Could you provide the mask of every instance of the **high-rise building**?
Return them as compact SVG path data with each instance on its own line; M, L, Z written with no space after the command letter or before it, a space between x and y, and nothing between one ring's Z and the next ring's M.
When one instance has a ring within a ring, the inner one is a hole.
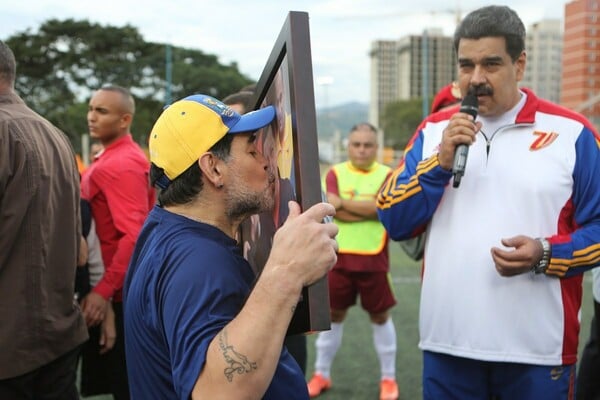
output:
M389 40L381 40L372 42L370 54L371 62L371 79L370 86L371 98L369 112L369 121L374 125L380 127L380 116L383 112L386 105L398 99L399 98L398 91L398 61L397 42Z
M453 81L456 77L456 62L453 46L453 39L442 34L440 29L426 31L423 35L410 35L395 41L373 41L370 54L371 58L371 95L369 119L371 123L381 127L381 118L386 105L394 101L422 98L424 93L430 101L433 96L439 89Z
M532 88L537 96L541 97L556 103L560 101L563 38L562 29L562 21L557 19L551 19L538 22L529 26L527 30L526 41L526 48L527 60L525 74L520 86Z
M596 126L600 125L600 0L576 0L566 4L565 11L564 39L562 65L562 84L560 102L564 106L581 112L593 122Z
M424 92L430 98L440 89L456 79L456 59L454 55L453 38L444 36L440 30L431 30L425 35L412 35L398 40L398 66L400 78L398 82L399 86L399 100L405 100L423 96ZM427 68L423 68L423 64L427 65Z

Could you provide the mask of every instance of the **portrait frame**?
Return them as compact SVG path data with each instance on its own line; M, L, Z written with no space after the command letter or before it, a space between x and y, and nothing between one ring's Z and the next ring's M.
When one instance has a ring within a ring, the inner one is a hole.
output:
M240 242L244 248L244 257L249 249L258 252L257 261L249 260L256 274L260 274L270 250L273 234L287 216L291 188L293 197L300 205L303 212L315 204L323 201L320 178L318 145L308 13L302 12L290 11L281 29L257 84L251 104L257 109L270 105L275 106L277 115L273 124L257 133L257 147L266 149L272 147L274 142L277 162L277 190L275 196L275 211L253 216L243 222L240 231ZM311 285L303 288L301 297L296 308L288 330L288 334L303 333L330 329L330 315L327 276ZM275 229L265 229L265 223L268 219L268 225L275 224Z

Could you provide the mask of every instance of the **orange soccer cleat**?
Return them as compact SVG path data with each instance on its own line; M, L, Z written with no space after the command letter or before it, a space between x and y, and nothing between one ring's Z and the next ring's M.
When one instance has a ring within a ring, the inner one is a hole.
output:
M309 396L312 398L319 396L323 392L331 388L331 379L323 377L320 373L315 373L308 383L307 385L308 387Z
M390 379L386 378L381 380L380 387L380 400L397 400L399 396L399 391L397 383L394 379Z

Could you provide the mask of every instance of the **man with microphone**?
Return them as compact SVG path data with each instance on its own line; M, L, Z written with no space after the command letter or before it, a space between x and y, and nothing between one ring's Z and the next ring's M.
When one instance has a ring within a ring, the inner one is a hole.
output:
M582 273L600 264L600 138L591 124L581 115L539 98L531 90L519 88L526 66L525 29L517 14L506 6L486 6L468 14L455 31L454 40L458 65L458 83L464 100L461 105L432 114L422 122L405 150L404 160L381 191L378 198L378 215L393 240L404 240L426 231L420 311L420 347L423 351L423 399L486 399L553 400L572 398L578 340Z

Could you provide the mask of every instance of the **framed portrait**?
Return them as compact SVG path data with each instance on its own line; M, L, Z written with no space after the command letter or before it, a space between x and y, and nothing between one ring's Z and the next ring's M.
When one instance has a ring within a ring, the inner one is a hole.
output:
M286 19L255 89L253 105L255 110L272 104L276 110L276 117L272 123L257 133L257 147L269 161L272 171L278 171L274 188L275 205L273 211L252 216L242 223L240 234L244 257L249 261L257 275L261 272L269 255L274 233L285 221L289 213L288 200L296 200L304 211L322 200L319 166L317 133L308 17L308 13L291 11ZM308 287L304 288L288 330L289 334L330 329L329 297L326 277Z

